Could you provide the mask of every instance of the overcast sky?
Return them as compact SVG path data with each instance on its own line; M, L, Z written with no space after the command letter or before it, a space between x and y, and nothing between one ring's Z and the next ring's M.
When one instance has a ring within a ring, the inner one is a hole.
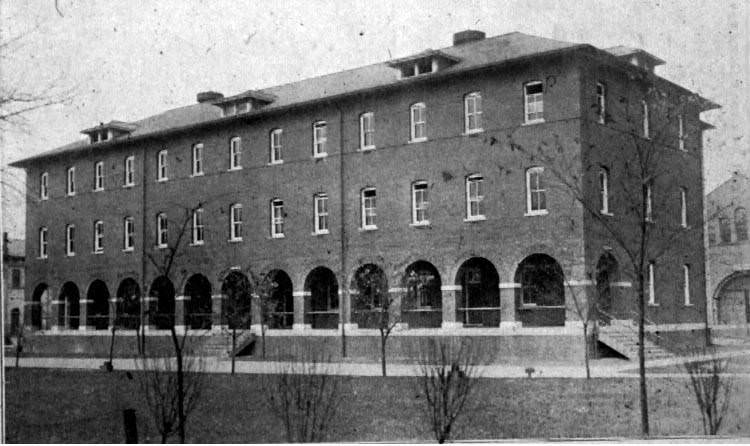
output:
M750 146L746 130L750 127L750 48L748 35L750 8L745 0L699 1L594 0L420 1L218 1L182 0L152 2L126 1L58 0L59 13L53 0L1 0L0 5L3 38L27 33L21 46L2 60L0 81L30 90L54 82L62 87L77 89L72 103L29 114L25 128L2 129L2 164L80 139L80 130L113 119L131 121L194 102L197 92L212 89L228 95L382 61L431 48L450 46L453 32L470 28L482 30L489 36L515 31L602 47L624 45L642 48L667 61L657 73L722 105L722 110L703 114L704 119L717 127L704 136L707 192L739 169L750 175ZM16 236L23 236L22 208L5 203L3 219L6 229ZM5 189L5 195L14 203L14 193Z

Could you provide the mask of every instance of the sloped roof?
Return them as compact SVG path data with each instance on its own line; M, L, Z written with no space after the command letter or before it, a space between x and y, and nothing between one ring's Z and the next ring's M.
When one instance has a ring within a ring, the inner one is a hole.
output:
M639 48L637 48L619 45L620 46L614 46L603 50L618 57L628 56L634 54L640 54L645 55L653 61L655 65L660 65L665 63L665 61L650 53Z

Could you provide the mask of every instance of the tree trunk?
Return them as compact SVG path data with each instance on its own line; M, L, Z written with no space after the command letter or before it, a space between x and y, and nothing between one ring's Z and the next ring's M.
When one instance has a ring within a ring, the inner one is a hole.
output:
M113 325L112 329L112 333L109 352L109 359L110 369L107 371L112 371L113 369L113 359L114 347L116 332L116 325Z
M640 386L640 397L641 415L642 433L645 437L650 435L648 409L648 401L645 362L645 350L644 346L645 336L645 299L643 273L641 269L638 274L638 296L639 312L638 335L639 376Z
M586 375L586 379L591 379L590 366L590 343L588 337L588 322L583 322L584 349L584 356Z
M236 328L232 328L232 348L230 353L231 357L231 374L234 375L235 373L235 363L236 341Z
M184 388L183 353L178 340L174 326L170 328L175 353L175 357L177 364L177 387L178 409L178 434L180 443L185 443L185 422L184 401L185 397Z
M383 331L381 329L381 358L382 376L385 377L387 376L386 369L386 347L387 337Z
M262 359L266 359L266 352L265 333L265 326L264 322L261 322L261 347Z
M346 336L345 329L345 324L342 316L341 321L341 340L342 358L346 358L347 356Z
M19 366L20 356L22 348L21 344L18 344L16 348L15 363L15 367L18 368Z

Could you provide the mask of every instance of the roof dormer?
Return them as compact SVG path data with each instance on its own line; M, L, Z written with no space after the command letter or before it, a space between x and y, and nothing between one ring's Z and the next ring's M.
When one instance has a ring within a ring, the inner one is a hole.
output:
M459 62L460 59L437 50L429 49L420 53L410 56L390 61L388 65L399 70L400 78L406 78L434 73L449 67Z
M107 141L129 135L135 129L135 125L120 121L113 120L108 123L101 123L97 126L82 130L81 133L87 135L91 144Z
M214 101L213 104L221 108L223 116L231 116L248 112L262 108L271 103L276 99L274 96L258 90L250 90L243 93Z
M605 51L633 65L641 68L653 74L656 66L665 64L665 61L641 49L622 46L618 46L614 47L608 48Z

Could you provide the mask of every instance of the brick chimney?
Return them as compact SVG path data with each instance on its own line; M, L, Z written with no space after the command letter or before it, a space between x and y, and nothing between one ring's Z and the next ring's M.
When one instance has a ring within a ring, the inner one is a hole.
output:
M197 93L197 102L200 103L210 102L218 100L224 98L223 94L218 92L212 91L205 91Z
M465 30L460 32L454 33L453 38L453 45L455 46L467 43L478 41L485 39L486 35L484 32L476 30Z

